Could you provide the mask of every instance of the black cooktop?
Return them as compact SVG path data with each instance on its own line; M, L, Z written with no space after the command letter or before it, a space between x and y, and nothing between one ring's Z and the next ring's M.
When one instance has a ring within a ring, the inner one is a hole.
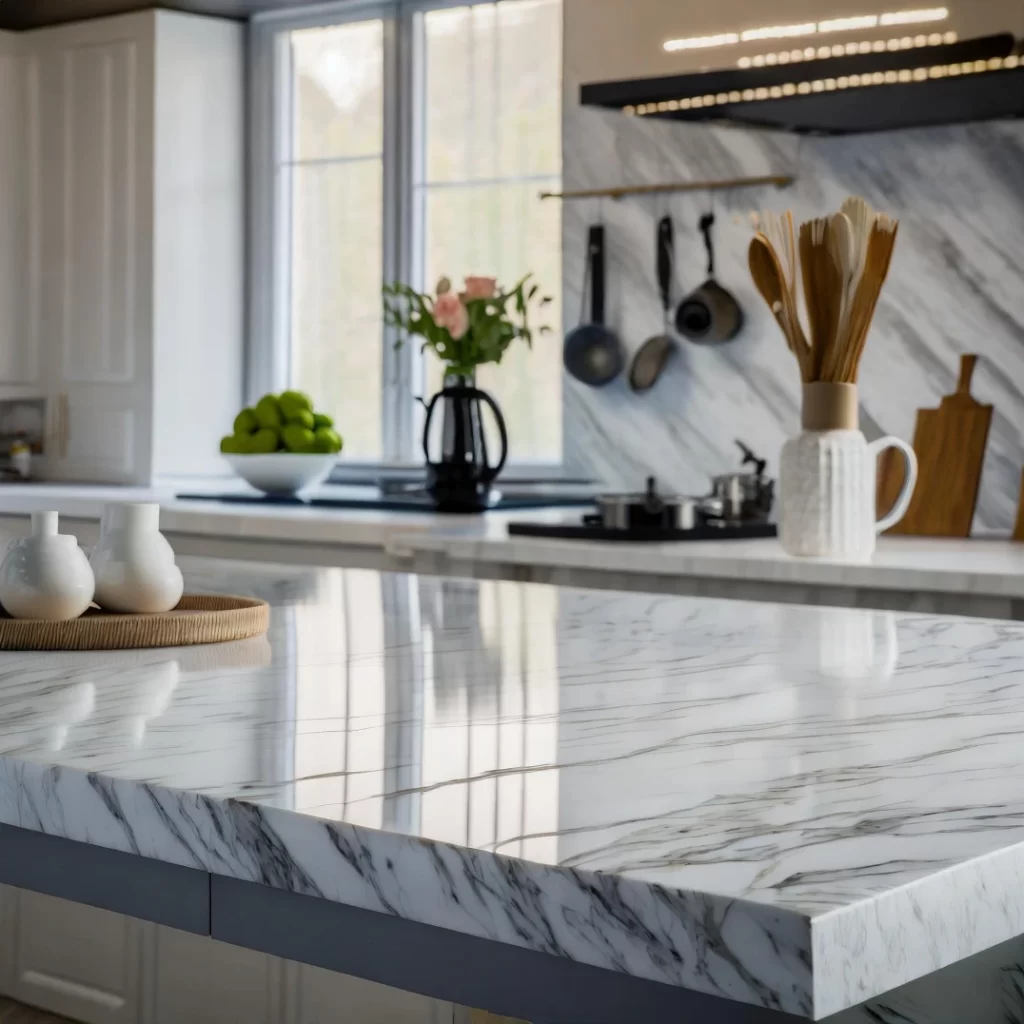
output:
M641 543L693 541L760 539L777 537L777 526L772 523L742 523L719 526L713 525L700 525L688 530L652 528L622 530L584 523L559 525L536 523L513 523L507 528L510 535L557 539Z
M213 501L218 503L256 507L286 507L441 514L428 496L421 494L388 494L346 497L313 497L309 498L272 496L253 494L186 494L175 495L179 501ZM547 495L536 496L522 495L497 495L486 512L588 507L594 505L594 497Z

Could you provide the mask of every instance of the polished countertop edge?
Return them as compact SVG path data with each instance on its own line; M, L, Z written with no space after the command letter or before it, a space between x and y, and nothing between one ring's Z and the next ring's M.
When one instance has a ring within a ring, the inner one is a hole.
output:
M967 540L919 538L881 539L875 561L864 563L794 558L785 554L774 540L755 540L657 544L608 543L520 537L484 537L460 536L451 531L392 537L387 548L395 557L431 554L469 562L613 572L642 576L711 578L828 587L953 593L1024 599L1024 544L1001 539L982 538ZM983 553L1004 564L1002 571L982 571L965 567ZM907 564L934 556L937 564L931 566ZM940 563L952 559L964 561L963 568Z
M304 813L232 799L222 799L5 756L0 759L0 822L18 827L406 919L736 1001L817 1020L848 1009L1024 933L1024 843L967 861L878 896L813 916L750 901L676 889L600 872L550 866L426 839L325 820Z
M1024 844L1018 844L955 865L859 903L826 912L812 919L815 1019L827 1017L926 976L1024 934Z
M415 921L698 992L813 1019L812 921L798 912L733 898L676 890L622 876L547 865L417 837L324 820L309 814L227 798L220 799L161 786L4 756L0 760L0 823Z

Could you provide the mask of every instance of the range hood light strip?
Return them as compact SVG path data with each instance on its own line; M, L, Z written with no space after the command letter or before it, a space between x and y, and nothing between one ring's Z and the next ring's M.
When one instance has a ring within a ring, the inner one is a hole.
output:
M948 20L949 9L943 7L883 13L879 15L864 15L830 19L821 21L786 25L764 26L748 30L666 40L662 48L667 52L673 52L735 45L739 43L770 39L790 38L820 34L852 31L865 28L901 26Z
M747 42L768 39L797 37L815 34L817 30L816 22L789 25L769 26L740 32L740 41Z
M916 24L946 20L949 16L949 11L946 7L914 10L885 13L880 16L879 24L884 27L909 24Z
M870 40L825 46L819 48L809 47L753 56L745 56L738 59L737 66L742 69L800 62L849 55L890 52L906 49L913 49L925 46L950 45L958 41L957 33L949 31L943 34L935 33L925 36Z
M817 23L817 32L822 33L852 31L867 28L876 28L879 23L879 15L867 15L832 19Z
M712 48L721 46L734 45L740 42L740 36L736 33L723 33L720 34L682 39L669 40L664 43L664 49L668 52L696 49Z
M699 109L721 105L764 101L823 92L900 83L923 82L931 79L1015 69L1024 66L1024 59L1017 54L1002 58L994 58L953 64L854 74L799 83L786 83L782 85L684 98L676 100L626 106L621 109L627 115L646 116L652 114L680 110Z

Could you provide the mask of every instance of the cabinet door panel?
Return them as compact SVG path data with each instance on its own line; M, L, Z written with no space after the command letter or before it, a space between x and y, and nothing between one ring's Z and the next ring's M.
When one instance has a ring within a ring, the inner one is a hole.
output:
M135 246L137 225L137 149L135 106L137 95L137 45L131 40L92 45L72 46L62 51L58 90L62 123L62 223L61 354L63 379L68 382L131 382L135 375Z
M127 1024L138 1019L139 1009L140 923L114 914L40 894L5 887L0 895L0 917L5 954L0 969L0 984L4 993L20 1001L90 1024Z
M45 472L53 479L148 483L151 464L152 272L153 16L142 15L63 26L31 33L25 41L36 67L31 75L28 138L29 162L39 170L31 178L42 200L29 222L28 325L39 340L40 380L53 405L67 414L50 418L56 436L47 446Z
M38 207L38 190L33 174L38 169L30 166L28 141L32 105L36 98L35 64L18 37L0 34L0 385L30 385L38 379L38 335L33 333L26 297L34 283L31 272L31 253L27 252L32 218Z
M319 1024L325 1020L338 1024L452 1024L453 1009L451 1004L310 966L288 963L288 1012L286 1018L289 1024Z
M153 926L155 937L151 972L153 987L149 1001L152 1009L145 1019L147 1024L220 1024L227 1021L243 1021L247 1024L280 1024L280 978L283 962L267 955L216 942L210 939Z

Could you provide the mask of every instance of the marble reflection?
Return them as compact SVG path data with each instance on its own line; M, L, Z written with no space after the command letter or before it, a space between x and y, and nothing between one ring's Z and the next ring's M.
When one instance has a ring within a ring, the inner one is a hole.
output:
M1024 805L1019 734L1024 728L1024 629L1011 623L395 575L358 570L310 570L184 559L188 586L272 597L269 637L223 648L84 655L0 655L0 821L342 902L806 1016L837 1012L1024 932Z

